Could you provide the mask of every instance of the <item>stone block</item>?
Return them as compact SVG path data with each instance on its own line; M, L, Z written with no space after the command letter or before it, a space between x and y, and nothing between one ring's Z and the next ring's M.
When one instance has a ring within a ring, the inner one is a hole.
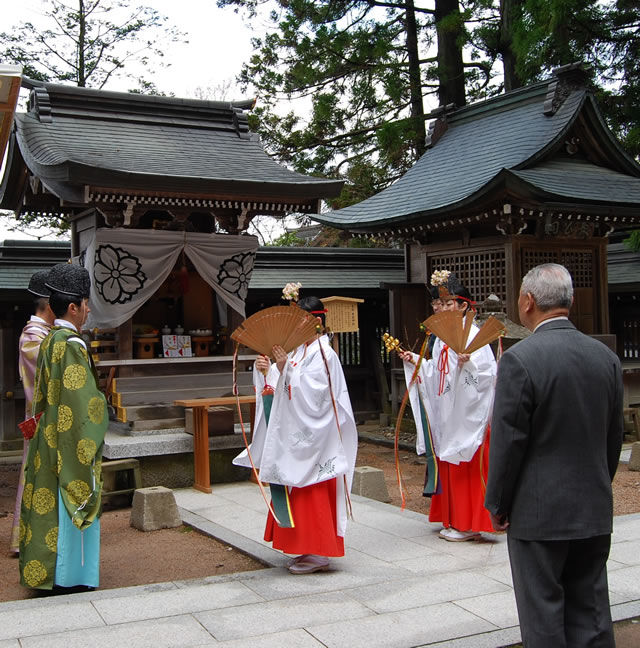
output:
M368 466L355 467L352 488L352 493L387 503L391 501L386 484L383 470Z
M130 526L142 531L149 531L180 526L182 522L172 490L162 486L135 489L130 520Z
M630 459L628 466L629 470L640 471L640 442L636 442L632 444Z

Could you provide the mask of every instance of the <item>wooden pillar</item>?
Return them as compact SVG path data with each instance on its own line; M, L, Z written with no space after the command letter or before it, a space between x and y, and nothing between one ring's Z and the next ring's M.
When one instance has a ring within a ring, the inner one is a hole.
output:
M132 320L129 319L117 328L118 344L118 359L133 359L133 353ZM120 366L118 374L122 377L124 377L133 375L133 367Z
M210 481L209 450L208 419L208 406L193 406L194 442L194 488L205 493L211 493Z

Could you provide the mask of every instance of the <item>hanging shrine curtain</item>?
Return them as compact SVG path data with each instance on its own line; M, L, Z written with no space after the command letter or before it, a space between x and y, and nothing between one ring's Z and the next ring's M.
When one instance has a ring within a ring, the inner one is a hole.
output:
M221 299L244 317L244 305L259 240L253 236L113 228L97 230L94 239L87 249L84 264L93 279L88 327L109 328L116 327L128 320L160 287L172 270L183 249L199 274L212 288Z

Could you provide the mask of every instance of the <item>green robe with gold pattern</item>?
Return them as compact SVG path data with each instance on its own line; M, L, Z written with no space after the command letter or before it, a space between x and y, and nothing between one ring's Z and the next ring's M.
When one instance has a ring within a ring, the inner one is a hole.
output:
M81 530L87 529L99 515L102 489L102 450L108 422L106 400L99 388L95 369L84 346L77 340L78 333L68 328L54 327L41 345L37 368L34 394L35 414L42 412L35 435L31 441L25 469L25 485L21 509L20 532L20 572L22 585L32 588L50 589L54 586L57 552L58 526L58 490L74 526Z

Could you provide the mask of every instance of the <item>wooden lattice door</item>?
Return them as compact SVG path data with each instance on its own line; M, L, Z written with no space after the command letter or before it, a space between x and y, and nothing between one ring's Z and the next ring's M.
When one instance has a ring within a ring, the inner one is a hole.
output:
M599 333L597 306L598 293L597 288L597 251L593 249L569 249L565 248L539 249L523 247L521 253L521 278L533 267L546 263L557 263L567 267L572 277L574 289L574 301L569 318L579 330L587 334Z
M474 300L480 304L491 294L495 294L505 303L507 298L507 284L505 252L504 248L496 248L462 252L431 253L428 258L427 283L433 271L444 269L452 271L469 291Z

